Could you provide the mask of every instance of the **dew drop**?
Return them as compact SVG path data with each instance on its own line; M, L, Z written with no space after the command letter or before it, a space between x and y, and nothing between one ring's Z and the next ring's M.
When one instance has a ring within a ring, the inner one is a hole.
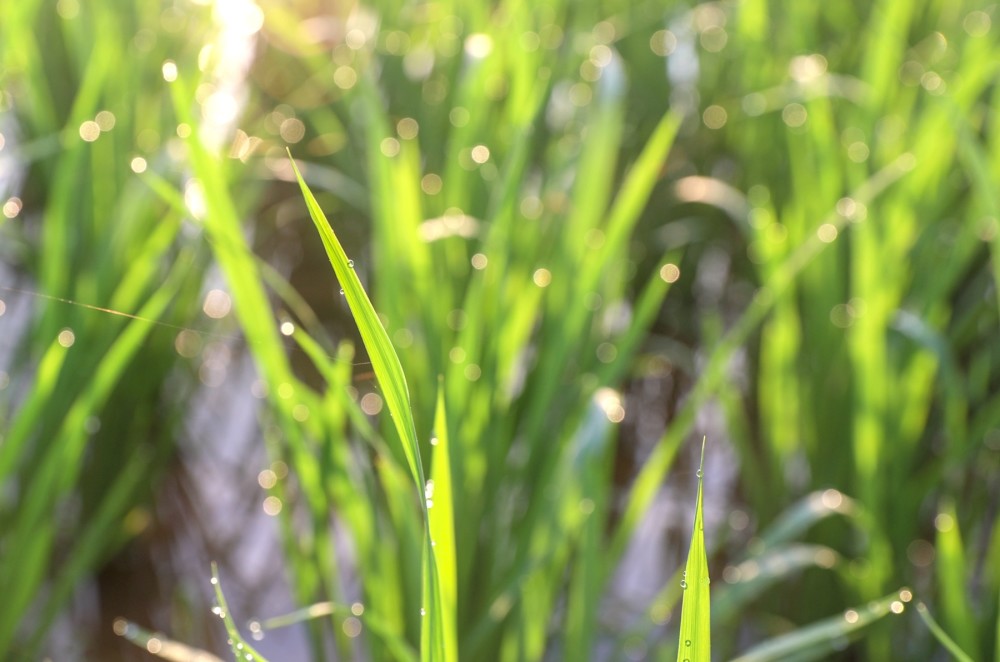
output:
M213 577L210 579L210 583L213 585L217 585L218 583L218 579L217 577Z
M423 608L420 609L420 614L422 617L426 615L426 610Z
M351 259L349 259L347 263L350 268L354 268L354 261Z
M688 586L686 581L682 580L680 583L680 585L682 589L686 589L687 587Z
M697 470L696 474L698 478L702 478L703 476L703 472L700 468L699 470Z
M343 295L345 294L345 291L342 287L340 290L340 294Z
M692 644L691 640L685 640L685 645L686 647L690 647Z

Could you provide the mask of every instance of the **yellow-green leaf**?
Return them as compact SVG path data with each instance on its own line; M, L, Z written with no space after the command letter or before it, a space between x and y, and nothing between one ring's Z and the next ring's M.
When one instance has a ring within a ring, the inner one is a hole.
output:
M678 662L710 662L710 620L709 577L703 527L703 486L704 454L705 440L703 439L700 463L698 473L698 487L695 517L691 542L685 571L681 584L683 591L680 633L678 644Z

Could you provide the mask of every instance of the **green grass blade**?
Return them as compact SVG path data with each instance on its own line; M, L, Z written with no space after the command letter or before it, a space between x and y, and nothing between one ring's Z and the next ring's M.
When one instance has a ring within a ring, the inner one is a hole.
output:
M732 662L766 662L787 660L793 656L800 656L807 652L832 651L836 645L862 629L892 613L900 613L902 609L901 591L889 595L863 608L849 609L842 614L828 618L797 630L775 637L756 646Z
M402 450L416 485L422 489L424 481L416 431L411 413L409 392L399 359L386 331L382 324L349 259L315 198L292 159L293 168L311 217L320 235L334 271L360 332L364 346L369 350L373 370L384 394L386 405L402 443Z
M973 659L981 659L976 648L976 619L966 586L969 573L967 567L967 556L962 539L954 503L949 499L944 499L940 507L935 523L937 527L937 555L936 564L941 610L943 621L964 650L969 651Z
M432 440L434 448L430 484L426 493L428 510L428 523L440 585L441 619L444 641L445 659L458 661L457 613L457 570L453 492L446 410L444 396L443 380L439 380L439 385L435 421L436 443Z
M703 527L703 486L704 454L705 440L703 439L700 464L695 518L691 542L684 577L681 583L684 592L683 596L677 661L682 662L710 662L710 614L709 577Z
M836 551L828 547L810 544L794 543L770 549L745 561L734 567L739 576L747 578L728 585L724 585L716 594L713 603L716 624L735 618L745 609L750 602L774 587L776 583L810 568L832 569L840 559Z
M386 405L400 439L403 453L418 491L426 490L426 486L408 388L401 364L387 333L343 248L293 160L292 165L312 219L320 235L327 253L359 329L364 344L369 353L373 370L382 389ZM444 608L438 566L429 526L424 532L422 553L421 660L450 660L450 648L446 642L445 623L449 616ZM425 516L429 515L425 498L420 494L422 508Z
M222 662L222 659L210 653L167 638L161 634L148 631L132 622L124 621L118 621L115 625L115 630L120 636L156 657L173 662Z
M917 604L917 612L935 638L943 645L954 658L960 662L973 662L973 659L961 649L955 641L945 632L931 615L929 610L923 602Z
M212 583L218 604L213 611L223 620L227 632L234 657L237 662L267 662L266 658L253 648L241 635L230 612L220 584L217 565L212 562Z
M333 615L343 619L357 618L374 637L383 644L394 660L401 662L417 662L418 655L405 639L393 632L391 628L368 609L358 614L355 605L346 605L329 602L322 602L261 621L251 621L251 630L259 628L260 633L301 623L312 619L323 618Z

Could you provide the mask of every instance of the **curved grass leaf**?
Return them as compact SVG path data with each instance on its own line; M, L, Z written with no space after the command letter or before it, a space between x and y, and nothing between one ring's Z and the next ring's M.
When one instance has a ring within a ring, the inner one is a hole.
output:
M924 603L920 602L916 608L919 615L935 638L949 651L954 658L960 662L973 662L973 659L961 649L955 641L945 632L931 615L928 609Z
M426 486L408 388L401 364L387 333L343 248L289 153L291 163L311 217L318 231L371 360L373 370L383 392L385 402L402 445L402 451L419 495L425 520L430 519L423 493ZM454 621L454 607L445 611L439 569L435 554L431 528L424 528L422 556L421 645L421 660L455 660L455 647L448 644L445 623Z
M864 607L847 610L843 613L773 638L754 647L732 662L777 662L792 659L816 659L841 647L844 641L862 629L892 613L900 613L904 591L898 591Z
M116 633L130 642L159 658L173 662L222 662L221 658L210 653L164 637L161 633L150 632L131 622L125 621L120 625L116 623Z
M304 180L293 158L291 163L311 217L321 238L351 312L357 324L365 348L369 351L373 370L385 397L386 405L402 443L402 450L416 484L422 491L424 483L423 470L420 459L418 441L410 407L410 397L404 373L394 348L378 316L353 267L353 261L349 259L314 196Z
M358 614L353 607L328 601L319 603L261 621L253 620L250 625L251 631L257 631L262 634L267 631L286 627L312 619L321 618L333 615L343 618L357 617L374 637L383 644L393 659L402 662L417 662L418 655L405 639L395 634L385 622L369 611Z
M237 662L267 662L266 658L253 648L241 635L230 613L219 579L217 563L212 562L212 584L216 595L217 605L213 611L223 620L227 632L234 657Z

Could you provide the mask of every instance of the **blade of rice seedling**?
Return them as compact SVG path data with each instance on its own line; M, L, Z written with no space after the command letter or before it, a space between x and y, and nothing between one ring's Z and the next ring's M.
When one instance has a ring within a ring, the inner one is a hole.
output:
M936 546L937 550L936 566L941 610L943 621L963 650L968 651L973 659L983 659L976 649L976 619L966 586L966 579L969 574L966 565L966 555L954 502L948 499L941 504L935 523L937 530Z
M417 662L418 655L403 638L394 633L391 628L369 610L357 611L354 605L349 606L330 602L322 602L284 614L259 621L255 620L250 622L250 630L262 633L267 631L286 627L312 619L334 615L346 618L357 617L363 625L377 639L383 643L393 659L402 662Z
M218 603L214 611L224 622L234 657L239 662L267 662L266 658L253 648L242 636L237 628L230 612L220 584L217 564L212 562L212 583Z
M903 612L900 590L864 607L846 610L842 613L761 643L732 662L757 662L784 661L796 656L800 658L807 653L811 653L809 659L814 659L834 650L843 642L845 637L850 637L862 629L892 613L899 613Z
M923 602L917 604L917 612L935 638L943 645L954 658L960 662L972 662L972 658L962 650L954 640L945 632L931 615L929 610Z
M402 445L402 451L410 470L416 489L423 491L426 486L408 388L401 364L387 333L343 248L293 160L292 165L311 217L320 235L327 253L370 356L373 370L382 389L385 402ZM454 651L447 646L444 622L449 617L443 606L440 579L431 530L428 525L423 534L422 564L421 651L421 660L450 660ZM429 516L426 501L421 494L424 516Z
M428 522L440 586L441 625L446 659L458 660L457 616L456 612L457 596L457 573L453 494L447 421L444 395L443 380L439 378L439 385L435 421L436 441L431 442L434 448L430 483L425 493L428 510Z
M115 621L115 632L130 642L159 658L173 662L222 662L222 659L208 652L188 646L165 637L161 634L148 631L129 621Z
M677 662L710 662L710 619L709 578L703 526L703 482L705 438L703 440L700 463L698 473L698 488L694 526L685 572L681 584L683 591L680 631Z
M353 261L349 260L346 254L314 196L302 177L297 165L292 161L293 168L311 217L318 231L350 309L356 321L364 344L370 353L372 366L384 395L386 404L403 446L402 450L416 484L422 488L424 481L417 437L410 408L410 399L407 385L398 356L370 300L353 268Z

